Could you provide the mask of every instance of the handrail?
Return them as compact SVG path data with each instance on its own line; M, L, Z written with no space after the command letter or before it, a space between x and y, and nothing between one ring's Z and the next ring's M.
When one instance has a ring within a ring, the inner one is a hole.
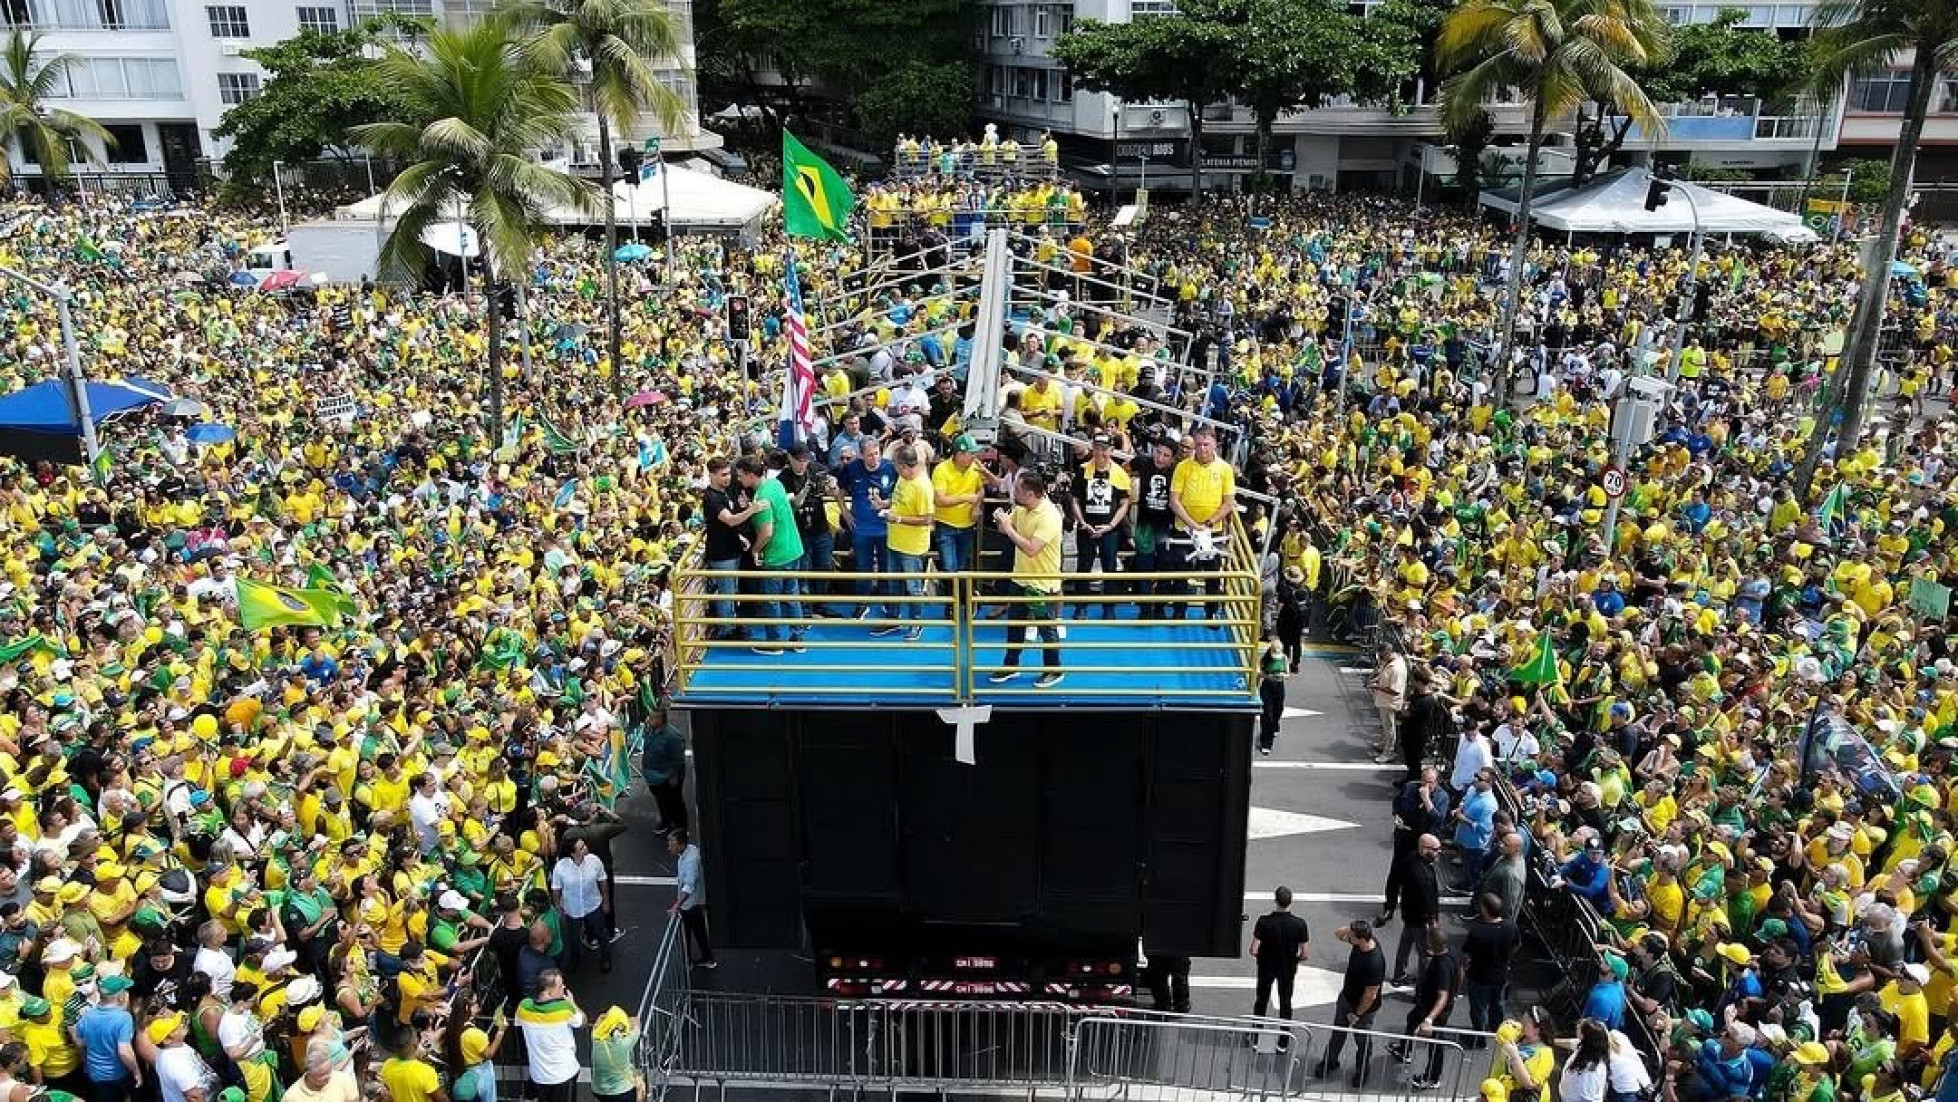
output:
M767 702L784 695L818 701L851 698L958 706L982 699L1029 700L1044 691L1030 681L996 686L986 681L1001 647L1008 633L1046 624L1065 625L1073 634L1054 645L1063 655L1062 673L1084 675L1090 696L1108 701L1248 705L1254 700L1262 605L1256 553L1241 526L1233 524L1219 569L1207 574L1172 571L1022 575L1000 570L883 572L837 571L716 570L705 567L699 542L688 549L674 573L671 637L675 695L682 699ZM1170 601L1200 610L1214 631L1189 638L1197 622L1164 615ZM740 585L764 579L798 582L803 591L793 596L740 590ZM1007 582L1058 582L1053 595L1002 592ZM815 616L813 606L861 613L854 619ZM1203 576L1217 580L1217 595L1188 587ZM1037 620L1017 618L1017 610L1052 604ZM808 635L794 641L738 637L748 630L760 635ZM1028 639L1013 641L1037 655L1047 644ZM800 602L800 613L784 606L764 615L764 605ZM733 592L715 591L733 581Z

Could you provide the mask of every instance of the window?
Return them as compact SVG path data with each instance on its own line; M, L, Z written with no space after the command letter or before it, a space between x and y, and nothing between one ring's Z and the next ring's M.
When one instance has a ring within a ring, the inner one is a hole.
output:
M256 97L261 89L260 75L253 73L221 73L217 75L221 102L227 105L236 105L244 103Z
M1055 101L1063 103L1071 102L1074 94L1071 73L1062 69L1057 76Z
M243 5L213 5L206 8L211 33L214 38L247 38L250 34L247 10Z
M1958 76L1945 76L1940 79L1938 87L1934 92L1930 109L1932 113L1945 114L1958 114Z
M303 31L313 31L321 33L333 33L339 29L337 8L329 7L319 7L301 6L296 8L298 26Z
M105 124L105 129L113 141L111 146L106 152L106 160L111 164L146 164L150 161L146 143L144 128L137 124Z
M1858 79L1853 82L1849 96L1850 109L1861 112L1902 114L1909 104L1909 73L1887 73L1876 77Z
M1045 7L1035 7L1033 21L1034 29L1033 33L1036 38L1045 39L1050 37L1049 29L1050 15L1049 10Z
M1178 10L1175 0L1131 0L1131 17L1173 15L1177 14Z
M991 14L991 32L994 37L1010 37L1013 33L1013 8L1005 6L993 7Z
M1067 9L1063 9L1060 14L1060 35L1066 35L1072 32L1074 21L1074 16L1071 10Z
M179 99L183 96L174 59L122 58L81 58L64 68L51 93L51 98L102 99Z
M1032 98L1042 101L1048 100L1049 74L1046 69L1035 69L1033 73L1033 83Z
M1025 68L1015 68L1014 77L1013 95L1019 98L1029 98L1032 94L1033 71Z
M407 16L433 17L433 0L353 0L351 7L352 21L357 25L382 14L395 14Z

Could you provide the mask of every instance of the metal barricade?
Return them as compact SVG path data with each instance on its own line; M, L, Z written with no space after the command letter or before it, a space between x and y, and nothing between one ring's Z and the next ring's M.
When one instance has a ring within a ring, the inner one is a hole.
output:
M1216 1099L1226 1095L1235 1099L1281 1099L1293 1096L1300 1084L1297 1063L1298 1050L1310 1047L1308 1027L1279 1020L1184 1019L1171 1017L1086 1017L1075 1028L1067 1081L1067 1099L1122 1097L1178 1102Z

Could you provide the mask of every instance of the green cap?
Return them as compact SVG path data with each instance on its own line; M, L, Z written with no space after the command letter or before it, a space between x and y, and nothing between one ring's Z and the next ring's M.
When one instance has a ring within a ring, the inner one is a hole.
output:
M952 440L952 449L955 454L968 454L978 452L982 449L970 434L961 433Z

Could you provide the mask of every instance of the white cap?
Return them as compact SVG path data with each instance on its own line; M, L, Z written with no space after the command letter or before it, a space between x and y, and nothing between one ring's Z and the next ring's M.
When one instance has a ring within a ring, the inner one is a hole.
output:
M1931 978L1931 972L1925 964L1917 962L1912 962L1904 965L1902 969L1902 974L1921 987L1927 985Z
M266 953L263 964L265 973L270 974L292 965L297 961L297 955L293 951L283 948L278 948Z
M467 910L469 902L467 898L453 890L443 892L437 902L438 908L445 910Z
M42 959L44 964L59 964L72 959L80 953L82 946L71 939L61 938L48 944L43 950Z
M0 972L0 991L4 991L16 986L18 981L14 975L4 972Z
M312 976L303 976L290 983L287 987L288 1004L295 1006L306 1004L317 1000L321 994L321 988L318 980Z

